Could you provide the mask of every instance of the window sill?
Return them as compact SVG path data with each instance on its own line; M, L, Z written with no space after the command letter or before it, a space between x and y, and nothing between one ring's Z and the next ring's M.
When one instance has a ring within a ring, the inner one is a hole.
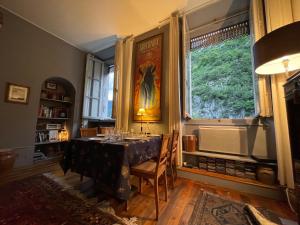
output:
M184 121L183 124L186 125L203 125L222 126L257 126L261 123L259 123L259 119L256 117L252 117L254 118L238 119L192 119L188 121Z
M86 120L92 121L107 122L115 122L115 119L105 118L101 119L96 117L84 117L81 119Z

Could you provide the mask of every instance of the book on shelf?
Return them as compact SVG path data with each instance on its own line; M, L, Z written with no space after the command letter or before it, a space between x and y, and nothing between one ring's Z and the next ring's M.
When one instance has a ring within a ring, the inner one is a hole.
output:
M65 107L58 106L52 107L54 106L48 106L41 104L39 108L38 117L41 118L67 118L68 116L68 109Z

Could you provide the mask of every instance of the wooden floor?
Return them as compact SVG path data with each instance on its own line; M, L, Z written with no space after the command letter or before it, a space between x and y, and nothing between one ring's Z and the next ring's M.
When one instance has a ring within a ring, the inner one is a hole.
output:
M154 224L161 225L176 225L174 224L182 225L187 224L192 212L197 199L201 194L204 191L210 192L234 200L252 204L257 207L264 207L275 212L281 217L293 220L297 220L295 216L291 211L287 203L244 193L239 192L224 188L193 181L181 178L177 178L176 185L174 190L169 189L168 198L169 196L168 202L163 201L164 197L163 188L160 192L160 216L158 221L155 221L155 206L153 189L151 184L144 184L142 195L138 193L130 199L128 212L124 210L124 204L121 203L113 199L109 199L113 208L115 209L117 215L124 217L137 217L140 225L150 225ZM69 172L65 177L58 165L53 165L46 171L50 171L57 176L63 178L67 181L72 180L72 185L77 185L80 180L80 175ZM36 170L31 170L31 173L17 173L18 175L16 179L21 179L21 178L39 173L38 169ZM13 175L6 176L6 182L13 180ZM0 178L2 186L5 182L5 175ZM40 172L45 172L45 170L41 170ZM26 174L23 176L19 175L21 174ZM77 184L74 183L75 180Z

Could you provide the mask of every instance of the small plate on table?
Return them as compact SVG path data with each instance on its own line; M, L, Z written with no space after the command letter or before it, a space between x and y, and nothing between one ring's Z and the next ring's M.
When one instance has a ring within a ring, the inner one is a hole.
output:
M157 134L151 134L147 135L147 137L161 137L161 135Z
M97 141L105 140L105 138L103 137L91 137L87 139Z

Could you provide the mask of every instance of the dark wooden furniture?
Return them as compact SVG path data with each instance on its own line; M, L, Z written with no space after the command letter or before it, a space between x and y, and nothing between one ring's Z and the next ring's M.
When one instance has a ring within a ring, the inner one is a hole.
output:
M177 178L176 159L176 155L178 147L179 139L179 132L178 130L174 130L172 136L172 140L170 149L168 157L168 168L170 169L171 177L171 181L172 189L174 189L174 187L175 179Z
M291 149L293 168L293 172L295 188L294 190L296 199L294 207L298 215L298 222L300 222L300 204L299 206L300 198L300 137L300 80L300 71L288 79L284 86L286 102L287 111L287 115L289 130L290 145Z
M98 128L96 127L94 128L80 128L80 136L83 137L95 137L97 136Z
M131 167L130 170L130 174L139 177L139 191L142 192L142 184L143 178L148 179L153 179L154 181L154 191L155 195L156 211L156 220L158 220L159 214L159 200L158 185L158 181L161 176L163 176L164 181L165 195L165 200L166 202L168 198L167 183L167 175L166 171L167 165L167 161L168 149L170 137L169 135L163 135L161 149L156 161L154 161L150 160L136 166Z

